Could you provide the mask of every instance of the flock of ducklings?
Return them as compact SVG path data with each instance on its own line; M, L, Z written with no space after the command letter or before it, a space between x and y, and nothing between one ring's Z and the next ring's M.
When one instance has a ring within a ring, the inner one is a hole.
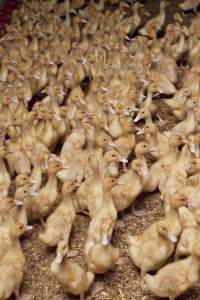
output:
M119 213L133 204L141 193L159 190L164 203L165 215L160 221L154 223L140 235L126 237L132 262L141 270L141 286L155 295L173 300L192 286L199 280L200 260L200 134L199 130L200 114L200 16L195 17L188 27L183 24L182 14L174 14L174 24L168 24L160 39L157 32L162 31L165 21L167 2L161 0L159 14L147 22L144 27L140 26L142 18L147 13L140 2L127 3L115 0L85 3L81 0L58 2L54 0L23 1L13 13L11 23L7 25L5 34L0 41L1 68L0 73L0 199L0 300L7 299L14 293L19 300L19 290L22 283L25 261L19 239L35 220L41 220L43 227L38 239L48 247L56 247L56 256L49 269L67 294L80 295L81 300L94 281L95 275L107 272L119 259L119 249L112 246L111 239ZM90 222L84 252L87 271L69 257L69 239L75 216L79 213L90 215ZM156 122L164 124L158 113L157 102L165 102L179 122L170 131L162 132ZM179 5L182 10L198 9L199 0L187 0ZM171 263L166 262L175 252L175 260ZM15 184L14 197L11 189L13 180ZM136 142L137 135L142 138L142 142ZM158 271L154 276L147 272ZM142 214L135 209L134 214ZM180 78L180 72L185 74Z

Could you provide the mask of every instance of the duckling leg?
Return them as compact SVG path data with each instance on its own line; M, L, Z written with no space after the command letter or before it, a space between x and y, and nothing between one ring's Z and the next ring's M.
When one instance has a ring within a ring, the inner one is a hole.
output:
M43 228L47 227L46 226L46 224L44 220L42 219L44 218L40 218L40 221Z
M126 162L124 162L122 163L123 167L123 170L126 174L127 170L127 167Z
M81 294L80 295L80 300L84 300L84 293L83 293Z
M17 290L14 292L16 300L20 300L19 290Z
M141 270L140 277L140 285L142 289L142 290L147 291L148 291L147 287L145 283L145 278L146 272Z

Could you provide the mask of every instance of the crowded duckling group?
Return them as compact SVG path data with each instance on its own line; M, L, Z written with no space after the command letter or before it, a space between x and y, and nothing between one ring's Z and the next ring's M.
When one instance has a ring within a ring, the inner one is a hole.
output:
M160 191L160 200L163 204L164 216L150 225L140 234L131 231L126 237L130 258L140 273L140 285L144 292L174 300L198 282L200 271L200 120L200 17L197 13L200 0L186 0L179 5L180 12L173 15L173 22L165 26L167 7L174 4L160 0L160 12L151 19L142 2L110 0L89 1L23 0L13 12L10 24L6 25L5 33L0 40L0 230L0 300L8 299L13 293L20 300L20 289L23 284L25 266L26 262L19 238L35 226L35 222L40 221L43 227L38 237L40 242L54 249L55 257L48 269L65 292L83 299L94 283L96 274L104 274L114 267L120 256L120 250L112 244L112 237L120 214L132 206L132 214L143 216L146 212L137 209L138 195ZM71 233L78 214L86 215L90 221L84 246L83 265L78 264L70 255L71 245ZM159 103L164 103L176 120L175 125L164 130L167 123L159 114ZM183 22L188 10L195 12L189 25Z

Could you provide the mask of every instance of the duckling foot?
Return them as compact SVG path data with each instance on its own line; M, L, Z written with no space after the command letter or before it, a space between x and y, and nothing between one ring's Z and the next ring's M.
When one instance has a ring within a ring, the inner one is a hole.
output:
M46 226L46 224L44 220L42 219L44 218L40 218L40 221L43 228L47 227Z
M147 285L146 287L145 280L145 274L141 274L140 277L140 285L142 290L146 292L148 292Z
M133 205L132 209L132 213L137 216L142 216L146 214L144 213L146 213L144 209L137 210Z
M84 300L84 294L80 294L80 300Z
M17 290L14 292L16 300L20 300L19 290Z

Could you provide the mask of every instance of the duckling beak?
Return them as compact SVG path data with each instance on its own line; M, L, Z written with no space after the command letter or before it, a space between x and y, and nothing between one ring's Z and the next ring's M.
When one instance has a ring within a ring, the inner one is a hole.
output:
M38 183L34 180L30 180L29 183L31 185Z
M31 191L30 196L35 196L33 197L38 196L38 193L36 192L32 192Z
M127 8L130 8L130 6L126 3L125 4L124 2L123 7Z
M16 60L12 60L13 65L14 64L17 64L17 61Z
M149 149L150 152L156 152L157 150L157 148L150 146Z
M189 199L187 203L188 208L196 208L197 206L197 204L191 199Z
M191 153L195 154L196 157L199 157L199 154L200 150L198 145L193 143L189 143L189 146Z
M62 91L58 94L62 96L66 95L67 94L63 91Z
M132 121L135 123L142 119L142 117L138 114L134 120Z
M22 206L23 205L23 201L19 200L15 200L15 205L18 206Z
M103 234L102 237L101 242L103 246L107 246L109 244L109 240L107 235L105 234Z
M69 169L69 165L62 165L62 169Z
M123 163L128 163L128 160L125 158L122 157L118 160Z
M169 232L168 235L169 240L173 243L176 243L177 242L177 238L173 233Z
M58 121L62 120L62 119L58 114L54 114L53 118Z
M33 226L32 226L28 225L30 226L26 226L25 230L28 231L32 230L33 228Z
M146 170L144 169L146 168L141 167L140 170L141 175L145 176L146 178L149 174L150 173Z
M110 141L109 140L108 145L115 148L117 146L113 143L115 142Z
M57 264L61 264L63 257L62 253L57 253L57 255L55 259L55 261Z

